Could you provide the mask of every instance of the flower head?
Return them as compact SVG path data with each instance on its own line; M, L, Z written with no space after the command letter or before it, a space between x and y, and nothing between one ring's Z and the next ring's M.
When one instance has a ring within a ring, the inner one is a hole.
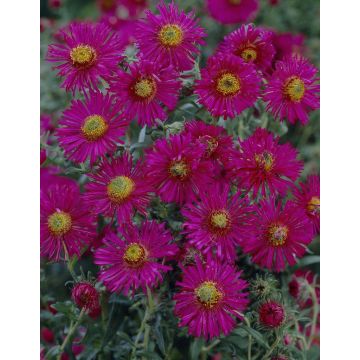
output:
M286 316L285 310L282 304L273 300L263 302L258 309L259 321L261 325L267 328L277 328L281 326L285 322Z
M85 308L90 314L96 310L100 307L99 298L99 294L95 287L91 283L86 281L81 281L83 282L76 283L72 290L71 296L73 300L79 308Z

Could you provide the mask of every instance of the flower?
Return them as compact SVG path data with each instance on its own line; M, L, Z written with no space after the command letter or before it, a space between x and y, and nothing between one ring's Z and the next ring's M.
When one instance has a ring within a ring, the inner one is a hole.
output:
M167 139L158 139L147 153L147 175L152 183L156 187L156 192L164 202L175 202L182 204L195 200L196 196L204 186L211 181L212 166L210 162L202 159L206 147L194 144L189 135L176 134L171 136Z
M64 170L59 167L53 166L47 166L49 167L44 167L40 168L40 187L42 191L47 191L47 189L55 184L61 185L65 185L68 187L72 188L75 192L79 193L79 187L77 183L74 179L65 176L61 176L61 172Z
M269 300L261 304L258 310L259 320L260 324L268 328L277 328L281 326L285 322L286 314L283 305L278 302L273 300Z
M206 67L201 70L201 79L196 81L195 92L199 97L199 102L206 107L209 112L214 116L222 116L226 119L228 117L233 118L238 115L245 109L253 105L257 99L259 94L260 79L253 65L244 61L243 59L230 54L219 54L210 58Z
M300 189L296 188L294 189L294 193L295 201L299 206L305 210L308 217L311 221L313 223L315 232L320 232L320 179L319 175L309 175L305 183L300 183Z
M138 122L142 125L146 124L151 126L155 124L156 119L167 120L167 114L162 107L165 106L170 109L174 109L176 105L181 84L178 78L178 73L174 70L172 66L163 67L162 64L145 60L132 63L129 67L129 73L123 71L119 71L117 76L110 81L110 88L112 92L116 94L118 103L124 111L124 116L129 120L136 118Z
M68 91L72 89L73 93L77 90L85 91L86 88L97 89L100 79L107 79L117 68L118 64L123 57L121 54L123 49L117 35L111 32L110 28L101 23L94 24L88 23L72 23L60 32L59 36L63 39L62 43L49 45L47 57L48 61L52 62L61 63L55 68L59 70L58 75L65 78L61 86Z
M46 152L46 148L45 150L44 148L40 150L40 165L41 165L46 161L47 157Z
M276 203L274 198L262 200L258 205L253 207L255 212L249 220L248 237L247 241L242 244L244 252L251 255L252 261L262 267L278 272L285 268L285 258L291 267L296 264L296 258L302 257L306 250L306 246L310 244L313 238L312 226L304 212L292 202L288 200L282 208L281 202Z
M226 335L235 327L235 321L233 317L242 318L241 313L246 309L248 302L247 298L248 294L244 291L247 287L247 282L240 278L242 271L237 272L233 266L208 257L206 263L202 263L198 257L195 264L187 267L180 266L183 272L182 281L176 283L180 288L178 293L175 294L174 299L176 302L174 313L180 318L179 327L187 326L190 334L197 337L203 336L210 339L222 333Z
M60 146L64 149L66 156L71 160L77 163L83 163L89 158L92 165L98 158L115 151L118 143L123 143L119 138L124 136L128 124L119 113L119 107L113 104L113 98L108 95L104 95L100 92L96 93L95 92L85 97L85 101L77 100L73 100L70 108L64 111L63 115L59 123L60 127L57 130L57 135Z
M289 143L279 144L279 137L275 137L271 132L261 128L257 128L253 134L248 138L240 143L240 151L237 160L237 175L239 182L239 186L253 192L254 198L260 190L264 197L267 189L272 194L280 193L281 195L285 194L287 190L298 177L303 167L303 163L297 159L298 152Z
M140 228L130 225L120 227L121 239L113 233L106 236L103 241L105 245L95 251L95 264L101 266L101 270L99 280L103 281L108 290L112 292L121 292L126 296L131 289L133 292L140 287L146 294L147 287L152 288L162 281L164 272L171 270L171 267L160 263L167 256L175 255L178 247L174 244L170 244L172 237L171 233L165 229L165 225L146 220Z
M53 119L51 115L44 113L43 112L40 116L40 135L42 135L45 133L53 133L56 127Z
M43 327L41 330L41 339L45 342L49 343L53 343L55 339L55 338L54 334L52 330L46 327Z
M119 222L128 221L132 218L135 209L145 215L147 206L150 199L149 192L152 190L144 176L143 165L139 160L134 167L130 153L124 153L121 157L111 160L104 160L99 169L95 174L88 174L91 182L86 185L86 192L84 196L89 203L94 206L94 211L110 217L116 214Z
M208 191L204 190L199 195L200 201L194 204L187 204L181 211L185 218L184 227L184 234L186 234L190 244L195 246L204 253L209 253L212 249L216 249L216 256L221 259L225 259L229 261L234 261L236 254L236 246L240 244L245 239L246 229L244 226L250 208L247 206L247 199L240 199L238 195L229 196L229 185L222 190L217 186L209 189Z
M151 59L156 63L162 63L166 65L172 64L174 68L180 71L191 70L194 64L194 55L200 52L197 46L205 44L202 38L206 36L204 30L197 25L197 20L194 20L194 12L187 13L181 10L172 2L167 6L163 1L156 6L160 14L155 16L150 10L145 11L146 15L146 19L140 20L136 34L138 45L145 59Z
M281 120L286 119L293 124L298 120L304 125L309 121L308 113L313 110L317 109L320 105L319 100L319 93L320 87L317 82L319 78L316 78L317 69L304 58L297 56L288 57L283 60L276 63L275 70L271 77L265 90L263 98L265 102L268 102L266 110L271 112L273 116Z
M90 213L88 207L84 204L79 192L72 187L66 185L54 184L45 191L41 191L41 204L40 220L41 244L41 255L46 256L51 260L58 261L63 251L67 252L70 257L74 255L81 256L81 252L84 247L89 245L95 235L94 218Z
M223 24L233 24L243 22L247 22L253 19L258 11L259 7L259 0L207 0L207 4L208 10L210 14L214 19Z
M304 51L304 34L280 33L273 33L272 42L275 48L276 52L274 60L282 60L283 58L291 56L296 54L301 55Z
M86 281L81 281L83 282L76 283L72 290L71 297L78 307L82 309L85 308L89 314L95 311L100 308L99 294L94 285Z
M142 15L144 10L148 7L148 0L118 0L118 4L120 9L120 12L123 12L127 19L129 17L132 18L137 18Z
M250 24L242 26L225 37L223 42L220 45L218 51L222 53L229 53L242 58L246 62L252 62L259 70L266 71L271 65L275 52L274 48L271 41L273 34L266 30Z

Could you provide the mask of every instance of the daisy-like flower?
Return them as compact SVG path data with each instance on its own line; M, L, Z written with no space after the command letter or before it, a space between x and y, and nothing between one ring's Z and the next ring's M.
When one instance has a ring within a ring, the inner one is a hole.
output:
M286 313L283 305L278 302L274 300L270 300L261 304L258 310L259 320L261 325L267 328L274 329L279 327L284 324L286 317Z
M300 55L304 53L304 34L282 33L273 33L272 42L274 46L276 51L274 60L281 60L285 57L296 55Z
M220 54L210 58L206 67L201 70L201 79L196 81L195 92L199 97L199 102L206 107L213 116L223 116L225 120L228 117L233 118L238 115L245 109L253 105L258 98L260 86L260 78L253 64L247 63L241 58L230 54Z
M292 57L288 57L283 60L276 63L275 70L270 79L265 91L263 98L265 102L268 102L266 110L271 112L273 116L282 120L286 119L293 124L298 120L304 125L308 122L309 118L308 113L320 107L319 97L320 85L318 84L317 71L316 67L310 64L308 60L298 56Z
M160 263L165 257L175 255L178 247L174 244L170 244L172 237L171 233L165 229L164 224L159 224L154 221L145 221L140 228L131 225L123 226L119 229L122 237L121 239L114 234L108 234L103 241L105 246L96 250L95 257L95 263L101 267L100 277L99 278L111 292L121 292L126 296L131 289L133 292L139 288L146 293L147 287L152 288L162 281L164 272L171 270L171 267Z
M100 79L107 79L117 68L119 63L122 59L122 46L116 34L112 32L110 28L101 23L94 24L88 23L73 23L61 31L59 35L63 41L62 43L49 45L47 57L49 62L61 63L55 68L59 70L58 76L65 78L61 86L68 91L85 90L86 88L97 89Z
M253 262L262 267L278 272L285 268L285 258L291 267L297 263L296 258L300 258L305 254L306 246L310 244L313 238L313 232L312 225L306 216L305 212L297 206L293 202L289 201L282 207L281 201L276 204L275 198L269 198L261 201L258 206L253 207L255 212L249 220L248 235L247 241L242 244L244 252L250 254Z
M51 260L59 261L61 255L67 252L70 257L76 255L80 258L82 249L90 244L95 235L95 220L82 200L78 191L71 187L55 184L47 189L47 191L41 191L41 200L40 204L41 208L40 216L41 250L41 255L47 257Z
M124 13L124 18L137 18L142 15L144 10L148 7L148 0L118 0L118 5L120 9L119 13Z
M219 52L232 54L240 57L246 62L252 62L259 70L264 71L270 67L275 53L275 50L271 42L273 34L270 32L258 27L258 28L251 24L243 25L238 29L234 31L225 37L223 42L219 47Z
M176 6L173 2L168 5L161 1L157 8L160 14L156 15L149 11L146 11L146 19L140 21L137 32L137 41L141 51L146 59L151 59L156 63L160 62L166 65L171 64L179 71L183 71L192 69L194 62L194 55L199 53L198 45L204 45L203 38L205 34L204 30L197 25L197 20L195 20L193 12L187 14Z
M206 263L202 263L198 257L196 260L196 264L191 266L185 267L179 265L183 271L183 280L177 283L180 288L179 292L173 297L176 302L174 313L180 318L179 327L187 326L190 334L197 337L203 336L210 339L222 333L226 335L235 327L235 317L242 319L241 313L246 309L248 302L247 298L248 294L244 291L247 287L247 282L240 278L242 271L236 272L235 268L229 264L223 263L208 257Z
M246 199L240 199L238 195L228 197L229 193L229 185L222 190L217 186L207 191L200 192L200 202L193 204L189 204L182 209L182 213L185 218L184 227L184 234L186 234L190 244L195 246L205 254L210 252L212 249L216 249L216 254L218 258L225 259L232 262L236 256L236 246L240 244L245 239L246 229L244 225L248 216L250 209L247 205Z
M299 206L305 210L308 217L314 225L314 229L316 232L320 232L320 177L317 175L309 175L305 183L300 183L300 189L295 188L294 193L295 201Z
M119 222L129 221L136 210L143 214L146 214L146 208L149 202L151 189L148 182L144 177L143 164L139 162L134 166L130 154L125 153L122 156L111 161L104 161L96 174L88 174L91 182L86 185L86 191L84 198L94 207L94 211L105 215L111 217L117 214L117 218Z
M156 188L156 192L164 202L175 202L181 204L195 200L197 194L211 181L212 167L211 162L203 159L205 147L194 143L189 135L178 134L169 137L169 139L160 139L155 142L153 148L148 151L147 162L147 175Z
M303 163L297 159L298 152L289 143L283 144L278 144L279 138L274 136L271 132L261 128L257 128L251 137L240 143L240 152L237 161L237 174L239 182L239 186L253 192L255 197L260 190L264 197L267 189L272 194L280 193L282 196L298 177L303 167Z
M64 149L66 156L71 160L77 163L85 162L89 158L92 165L99 157L103 157L106 153L115 151L118 143L123 143L119 138L125 135L126 130L128 123L119 114L119 106L113 104L113 99L111 96L93 92L86 96L84 101L78 100L73 100L69 109L65 110L59 123L60 128L57 129L57 135L60 146Z
M248 22L254 18L259 8L259 0L207 0L207 4L208 10L210 14L214 19L223 24L232 24L244 22Z
M133 63L129 66L129 72L119 71L117 75L110 82L110 90L115 93L119 104L124 111L124 116L129 120L136 119L142 125L146 124L151 126L155 124L155 119L166 120L167 114L163 107L164 105L169 109L173 109L176 105L181 84L178 78L178 72L174 70L172 66L163 67L162 64L145 60L140 61Z

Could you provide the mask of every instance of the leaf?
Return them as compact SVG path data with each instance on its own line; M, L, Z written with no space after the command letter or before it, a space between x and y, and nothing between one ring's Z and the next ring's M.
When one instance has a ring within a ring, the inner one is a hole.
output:
M251 335L258 343L266 347L266 348L270 348L269 347L262 334L255 330L245 325L241 325L240 328L244 329L247 333Z
M164 338L161 329L161 318L159 314L156 319L156 322L154 328L154 334L156 342L162 354L165 355L165 347Z
M116 333L123 320L123 312L122 307L120 304L113 302L111 308L110 312L107 326L103 339L102 343L102 347L106 345L113 337Z
M66 301L64 302L57 302L54 304L52 304L52 308L53 306L58 312L63 314L68 318L71 320L76 320L77 318L77 309L74 304L70 301Z
M144 125L144 126L141 130L139 134L138 141L138 143L143 143L145 139L146 131L146 125Z
M198 360L201 350L204 345L204 339L200 338L201 339L195 339L194 341L190 346L190 356L191 360Z
M294 268L300 268L308 266L312 264L319 263L320 261L320 256L316 255L310 255L312 256L307 256L301 259L298 263Z

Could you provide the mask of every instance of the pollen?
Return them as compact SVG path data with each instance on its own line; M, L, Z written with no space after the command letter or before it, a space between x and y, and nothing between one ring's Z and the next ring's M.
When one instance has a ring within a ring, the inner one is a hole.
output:
M216 228L223 229L227 228L229 224L229 217L227 212L225 211L217 211L212 214L210 219L211 223L212 226Z
M274 158L272 154L270 152L264 151L263 153L255 155L255 160L257 164L259 167L267 172L268 172L273 168L274 164Z
M210 156L215 152L219 145L217 139L213 137L204 135L206 136L203 136L203 140L207 147L206 150L207 155Z
M320 198L316 196L313 196L310 200L307 205L307 209L309 213L313 214L317 214L320 213Z
M181 44L183 40L183 32L179 25L173 24L167 24L162 27L158 35L160 41L163 46L168 47L175 47Z
M123 256L123 260L130 266L133 267L137 267L143 264L146 259L146 252L143 246L137 243L130 243L126 248Z
M107 188L107 192L108 196L113 203L119 204L123 202L125 200L131 195L135 188L135 184L133 180L130 178L126 176L117 176L108 184Z
M305 92L305 85L303 81L298 77L294 76L295 77L290 77L285 83L283 90L284 95L289 99L294 102L299 102L303 99Z
M221 300L223 296L222 292L218 289L216 283L212 281L206 281L202 283L195 290L195 294L198 301L206 308L210 309L214 307Z
M62 211L56 211L48 217L48 221L47 222L49 231L54 235L56 236L60 236L64 235L69 232L72 226L72 220L70 214L67 213Z
M169 171L171 176L182 180L186 178L187 177L189 173L189 169L185 161L181 160L179 161L174 161L170 166Z
M254 48L250 47L249 47L242 50L240 55L245 62L255 61L257 57L257 52Z
M224 96L231 96L237 94L240 90L241 88L240 81L236 75L229 73L224 73L217 79L217 83L216 88L218 92Z
M83 134L85 138L89 141L95 141L104 136L108 128L108 125L103 117L99 115L89 115L85 120L81 128Z
M285 225L274 224L269 227L268 234L268 238L271 245L275 247L284 245L287 239L288 235L288 229Z
M96 52L94 48L88 45L80 44L72 49L70 52L70 57L72 61L74 66L82 68L86 68L90 66L95 62L96 58Z
M156 89L156 85L153 79L141 79L135 83L134 87L134 91L137 96L144 99L152 98L155 93Z

